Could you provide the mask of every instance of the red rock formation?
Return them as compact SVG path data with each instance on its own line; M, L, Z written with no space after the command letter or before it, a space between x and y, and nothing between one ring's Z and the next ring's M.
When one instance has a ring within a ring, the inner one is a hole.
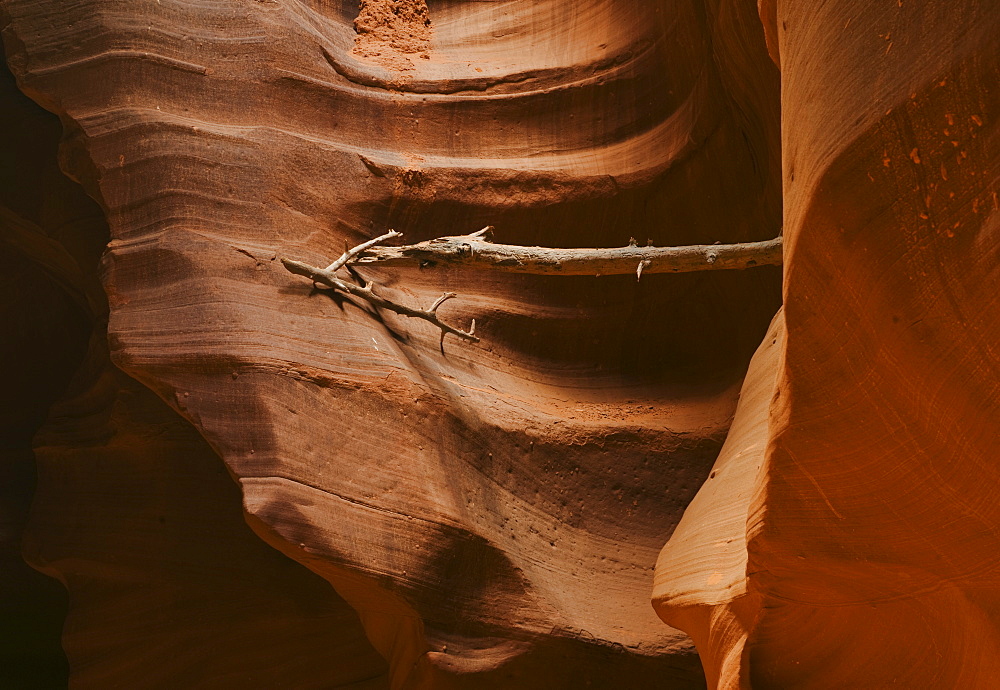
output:
M241 513L239 492L216 455L192 427L145 388L126 377L107 372L69 409L61 406L37 443L39 485L26 538L25 557L34 567L62 581L72 598L61 641L71 664L71 686L86 688L139 687L150 688L207 687L386 688L386 664L366 640L357 615L322 579L262 543L247 529ZM71 431L68 422L85 410L106 416L106 424L89 424Z
M846 687L985 688L995 686L1000 662L997 597L1000 514L994 495L1000 479L995 461L1000 415L998 392L1000 324L1000 227L998 223L998 51L1000 17L993 2L837 2L762 2L771 52L781 66L785 213L785 339L765 339L744 389L744 398L718 465L660 556L654 602L663 619L690 632L697 643L712 687L842 688Z
M0 506L3 518L0 569L0 686L48 689L66 686L65 649L73 665L73 687L275 687L386 686L386 665L365 639L355 612L320 579L258 541L242 522L239 494L218 458L191 427L137 382L110 373L105 330L107 306L95 270L109 232L100 208L59 171L56 159L60 122L18 92L10 72L2 71L3 152L0 224L4 266L2 358L4 379L0 433ZM48 578L24 564L21 551L32 565L57 579ZM66 619L66 590L73 601Z
M706 482L686 510L683 518L657 561L653 605L664 619L692 635L704 664L709 687L746 687L746 643L749 632L754 629L761 613L761 596L748 584L747 533L748 518L766 501L761 483L768 440L769 406L774 395L780 355L785 339L784 315L780 311L751 363L740 394L740 400L726 441Z
M241 490L246 520L262 539L322 577L357 611L370 643L388 662L391 687L697 686L701 681L685 635L660 623L647 603L654 556L712 463L728 425L746 361L777 306L777 270L732 274L571 279L413 270L384 275L393 294L428 303L445 288L461 293L447 308L457 321L476 317L483 346L448 341L442 353L433 330L310 291L275 261L277 253L320 263L351 243L395 226L414 241L495 224L499 241L556 246L621 246L632 236L662 245L769 238L779 224L777 81L751 1L633 2L432 3L414 43L399 42L370 23L388 3L368 2L369 14L326 1L178 2L3 0L7 58L23 90L64 122L63 167L105 209L112 237L102 277L110 302L109 338L113 360L183 415L222 458ZM138 438L166 421L136 420L118 406L128 432L105 452L46 450L32 556L81 598L70 619L66 650L83 686L123 679L150 655L102 624L101 607L148 608L196 571L231 573L209 552L212 543L239 539L231 520L218 536L196 535L192 516L171 507L193 484L167 484L154 500L184 527L161 538L186 542L186 565L145 596L116 589L107 562L131 553L126 582L165 571L159 553L134 554L136 536L126 533L117 551L59 526L98 507L54 513L58 497L77 492L131 493L141 476L122 476L134 451L137 472L194 471L183 455L198 445L171 421L167 451L141 447ZM293 618L257 581L240 594L271 600L275 619L314 627L314 618ZM100 524L134 512L146 532L156 511L114 502ZM61 468L78 453L82 462L121 468L90 477ZM327 644L356 651L337 612ZM230 594L213 609L228 626L243 627ZM408 27L422 16L422 3L397 3ZM166 665L156 671L164 683L191 679ZM317 597L338 610L309 584L291 602ZM245 624L255 636L269 616ZM101 651L82 644L108 635ZM332 669L326 683L347 682Z

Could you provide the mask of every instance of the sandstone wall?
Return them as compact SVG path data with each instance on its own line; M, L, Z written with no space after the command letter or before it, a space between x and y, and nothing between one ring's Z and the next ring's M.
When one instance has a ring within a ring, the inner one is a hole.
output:
M997 581L998 530L996 444L1000 427L997 344L1000 340L997 112L999 15L991 2L779 2L761 2L772 55L781 67L785 256L783 338L764 339L731 433L714 471L660 557L654 601L661 616L695 637L712 687L841 688L845 687L992 688L998 673Z
M128 382L104 383L113 393L95 407L119 429L93 449L59 439L59 422L36 441L42 470L27 557L68 586L71 605L64 642L77 686L94 688L153 662L149 683L193 682L189 663L238 664L237 641L264 645L258 668L301 641L302 682L345 684L364 677L391 687L697 687L704 682L688 636L661 623L648 603L655 556L706 476L728 429L745 366L780 301L778 270L728 274L568 279L417 270L378 274L388 295L427 304L445 289L461 294L444 308L457 323L476 318L482 346L446 340L443 352L432 329L317 293L281 268L277 255L323 263L350 244L395 228L414 241L496 225L498 241L555 246L621 246L631 237L661 245L767 239L780 226L778 80L753 3L747 1L462 3L389 4L286 0L239 1L5 0L2 4L7 60L23 92L61 119L61 168L100 205L111 237L99 273L108 301L110 358L182 417L208 445ZM219 466L235 480L246 521L259 538L333 586L321 596L313 578L251 548L232 521L235 495L216 482ZM107 607L176 625L178 639L100 614ZM235 628L242 634L210 657L199 641ZM267 574L227 592L223 581L259 567ZM268 622L301 635L289 641L263 639ZM192 631L191 616L201 606L212 626ZM165 541L180 551L176 568L165 562ZM322 663L312 661L316 645L332 650ZM256 616L238 610L239 600L262 608ZM208 591L192 593L201 572Z

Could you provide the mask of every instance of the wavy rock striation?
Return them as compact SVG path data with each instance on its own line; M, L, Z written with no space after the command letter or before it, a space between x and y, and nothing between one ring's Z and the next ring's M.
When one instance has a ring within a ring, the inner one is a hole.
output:
M54 416L36 441L39 481L23 551L31 565L62 582L72 597L61 641L71 664L71 687L216 688L238 687L353 688L372 690L387 687L387 665L366 640L356 613L322 579L265 545L247 529L240 510L240 494L214 452L192 427L139 383L106 368L83 395L56 407Z
M690 632L697 643L712 687L841 688L845 687L984 688L995 685L1000 653L997 600L1000 511L993 497L1000 480L995 461L1000 414L1000 289L1000 231L997 199L999 74L996 44L1000 19L992 2L837 2L761 2L772 55L781 65L785 212L784 340L767 339L759 350L728 441L714 471L660 556L654 601L663 619Z
M746 666L747 638L761 616L762 598L750 585L748 574L748 518L765 500L763 479L766 475L766 451L769 438L769 409L776 390L776 379L785 338L784 314L779 312L750 364L730 430L719 456L705 483L686 510L681 521L659 556L654 581L653 606L664 620L691 634L703 663L709 687L741 687Z
M59 170L56 157L61 128L57 119L19 93L9 72L1 72L3 133L0 239L3 255L3 388L0 451L2 530L0 570L0 684L10 688L109 687L173 688L180 687L386 687L386 664L365 639L356 614L324 581L257 540L242 521L239 493L217 457L193 428L137 382L113 371L107 348L107 305L96 270L109 234L102 210Z
M389 293L425 305L447 288L461 295L442 308L455 323L476 319L482 346L439 342L433 329L316 293L281 268L278 255L318 263L392 226L413 242L494 224L499 242L563 247L624 246L630 236L664 246L773 238L780 219L778 82L752 2L431 2L417 52L375 30L358 40L355 7L326 1L190 2L3 0L8 60L23 90L63 121L62 167L104 208L112 234L102 276L110 307L109 339L113 361L178 411L222 458L241 491L246 521L267 543L326 579L356 612L371 646L389 663L382 682L392 687L697 687L703 682L687 636L660 623L648 604L649 581L658 550L707 474L727 431L745 365L779 303L777 268L734 274L560 278L412 269L377 274ZM96 565L73 586L74 559L114 560L81 536L65 537L46 515L72 488L126 494L147 480L128 471L125 456L139 450L137 432L107 450L114 472L102 479L58 474L70 451L49 452L33 539L36 560L81 596L66 638L70 663L91 663L79 684L99 686L149 658L101 625L100 606L151 608L153 599L114 591ZM207 453L178 427L165 437L175 450L141 449L134 473L194 472L184 453ZM193 540L199 559L209 557L207 544L239 539L230 521L225 532ZM341 618L333 618L331 649L356 649ZM115 654L94 655L81 641L106 634ZM181 484L159 490L154 502L167 511ZM229 597L219 604L222 620L239 624ZM163 565L134 559L128 574ZM373 54L376 38L400 55ZM164 667L163 682L189 678ZM249 583L247 599L267 588ZM300 583L304 599L320 594ZM331 669L328 683L346 682Z

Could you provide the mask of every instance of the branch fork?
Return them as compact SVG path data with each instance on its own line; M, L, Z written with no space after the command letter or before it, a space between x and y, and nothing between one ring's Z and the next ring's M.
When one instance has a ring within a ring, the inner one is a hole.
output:
M285 268L292 273L309 278L316 285L346 293L364 300L376 307L385 309L409 317L417 318L427 321L440 329L442 346L445 335L450 333L470 342L480 342L475 333L474 319L469 330L465 331L447 324L440 319L437 313L438 308L447 300L456 297L455 293L446 292L440 297L426 310L411 307L394 302L375 293L373 289L375 284L366 280L364 285L357 285L339 278L335 273L340 269L350 264L358 255L383 242L402 235L394 230L351 248L345 248L345 252L325 269L286 258L280 259Z

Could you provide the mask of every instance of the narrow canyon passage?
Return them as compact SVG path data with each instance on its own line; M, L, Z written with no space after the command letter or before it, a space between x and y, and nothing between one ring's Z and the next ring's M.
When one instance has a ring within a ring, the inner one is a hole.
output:
M583 0L494 1L423 0L0 0L7 77L1 203L5 339L3 574L26 594L0 601L18 620L37 622L33 661L3 632L14 674L89 689L121 686L226 688L235 685L414 689L691 688L993 687L1000 668L996 439L1000 421L1000 274L999 17L993 0ZM396 228L411 243L489 226L500 243L570 248L727 243L783 237L783 266L704 274L551 277L438 267L358 268L389 296L427 307L445 290L459 293L441 309L453 323L476 323L481 342L440 341L434 327L319 292L281 267L281 257L323 266L349 247Z
M711 468L728 429L746 366L781 300L778 268L715 274L560 278L412 269L377 275L387 291L428 304L445 289L460 293L446 308L458 320L476 319L482 346L438 342L423 326L314 293L281 269L278 255L320 262L392 226L413 241L495 225L499 242L566 247L731 242L771 238L781 226L778 79L752 2L428 3L426 31L412 47L377 29L357 43L354 3L302 2L216 3L30 2L4 1L8 60L26 93L63 120L62 166L100 205L111 235L99 276L109 304L110 359L175 410L138 424L131 410L156 407L139 391L95 367L95 381L115 392L101 408L124 429L98 454L44 444L48 507L75 485L131 493L168 467L189 478L211 466L208 447L224 461L255 536L326 580L350 608L344 614L330 597L329 646L361 661L342 675L318 665L307 682L345 684L359 678L394 687L541 687L565 686L700 687L700 665L686 634L662 624L648 603L655 556ZM150 609L162 594L131 598L108 586L102 542L60 540L55 513L36 512L32 552L39 566L55 574L90 549L92 565L77 571L78 617L63 639L83 685L127 677L136 664L156 659L158 683L185 678L157 645L129 645L143 637L107 634L107 649L83 641L102 637L92 615L101 605ZM98 514L113 522L136 510L134 530L159 530L155 510L125 504ZM198 540L166 514L168 539L193 539L194 551L238 538L236 528ZM119 469L88 477L57 472L71 458ZM137 559L123 579L135 583L164 568L158 559ZM137 435L163 427L161 444L144 448ZM170 416L178 412L209 445L201 446ZM170 482L138 504L172 497ZM146 553L123 535L119 547ZM303 598L320 596L300 582Z

